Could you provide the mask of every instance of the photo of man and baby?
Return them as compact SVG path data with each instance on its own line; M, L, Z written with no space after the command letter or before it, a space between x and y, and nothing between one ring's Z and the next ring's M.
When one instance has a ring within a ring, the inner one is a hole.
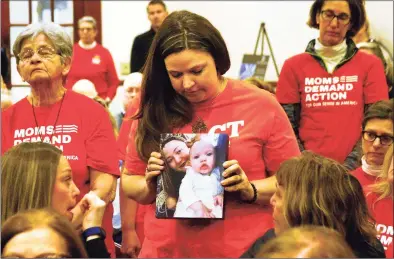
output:
M224 170L222 164L227 160L228 146L228 136L225 134L174 134L161 134L161 151L163 159L165 163L165 168L157 181L156 218L201 218L224 219L224 189L220 183L223 179L222 174Z

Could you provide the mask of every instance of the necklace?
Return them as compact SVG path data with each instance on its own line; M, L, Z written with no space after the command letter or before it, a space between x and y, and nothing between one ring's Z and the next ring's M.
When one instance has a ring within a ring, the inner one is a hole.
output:
M196 114L197 118L197 119L192 125L192 133L206 133L208 132L208 128L206 124L202 118ZM221 93L225 90L224 89L221 91L219 90L217 94L211 101L209 104L210 107L212 104L219 95ZM221 87L226 84L227 80L225 78L221 84Z
M31 102L33 114L36 126L38 129L37 131L40 137L41 141L42 143L43 141L43 134L42 136L40 129L39 131L39 126L37 120L34 107L33 104L33 96L32 99L32 104ZM57 125L58 120L61 110L62 106L65 96L66 92L65 91L62 97L61 102L58 113L57 114L55 122L53 126L53 130L51 136L52 136L55 131L56 123Z

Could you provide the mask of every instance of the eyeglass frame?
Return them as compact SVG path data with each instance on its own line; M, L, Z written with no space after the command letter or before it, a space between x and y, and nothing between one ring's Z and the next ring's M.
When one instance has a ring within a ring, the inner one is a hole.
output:
M350 24L351 18L351 16L345 13L340 13L342 14L337 15L331 10L322 10L321 9L320 14L324 20L330 23L336 18L337 18L338 25L339 24L345 26L349 24ZM345 23L342 21L344 20L339 17L342 15L347 15L349 20L347 21L349 22ZM328 12L332 13L333 17L330 19L328 19L324 18L324 15Z
M34 54L38 54L38 56L42 59L49 60L53 58L53 56L57 55L61 56L54 48L46 46L41 46L35 51L32 49L30 48L27 50L33 52L33 55L29 58L25 59L21 58L21 54L25 52L26 51L22 51L17 55L20 61L24 62L28 62L34 55ZM50 51L54 53L51 53L49 57L45 57L41 56L38 52L42 49L47 49L52 50Z
M367 141L373 143L378 137L379 139L379 143L383 146L391 146L389 145L393 144L394 140L394 136L387 135L383 134L385 135L378 135L374 132L363 130L362 133L362 138ZM390 140L391 138L391 143L387 144L383 144L382 141L381 137L389 137ZM373 134L374 136L373 140L369 140L364 137L365 135L365 133Z

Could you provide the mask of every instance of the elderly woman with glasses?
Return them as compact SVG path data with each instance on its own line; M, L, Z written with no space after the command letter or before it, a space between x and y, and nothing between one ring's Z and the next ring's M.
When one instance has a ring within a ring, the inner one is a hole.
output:
M389 101L380 101L371 106L366 113L362 125L362 150L364 155L362 158L362 166L351 173L360 181L363 186L371 214L374 215L376 222L376 228L379 233L379 238L381 242L385 247L386 257L393 258L393 246L392 242L393 234L393 169L393 142L394 138L393 129L393 98Z
M296 134L301 151L310 150L335 160L345 165L349 169L356 169L358 160L357 145L360 138L360 129L364 111L367 106L380 100L388 99L388 89L383 64L377 57L359 51L351 38L359 31L365 21L365 8L362 0L333 1L323 0L316 0L311 6L308 24L311 27L319 30L319 37L309 42L305 52L292 57L284 62L278 82L276 94L278 100L284 108Z
M14 43L13 50L17 63L17 69L23 80L29 83L31 87L31 94L12 106L2 113L2 154L13 146L23 142L44 142L52 144L62 150L65 157L70 164L76 184L81 193L80 197L91 191L95 193L108 204L103 221L103 227L107 233L106 245L111 253L114 249L114 245L111 241L112 233L112 201L115 195L116 185L116 179L119 175L119 170L117 164L115 136L107 113L101 105L87 97L72 91L67 91L64 86L64 81L70 68L72 52L72 43L66 31L60 26L52 23L32 24L28 26L19 34Z

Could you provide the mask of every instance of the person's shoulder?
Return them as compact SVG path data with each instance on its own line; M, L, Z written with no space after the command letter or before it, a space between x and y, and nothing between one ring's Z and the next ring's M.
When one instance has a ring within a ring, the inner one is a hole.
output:
M231 85L231 89L234 100L244 98L251 102L256 101L256 102L273 103L277 102L277 101L274 95L268 91L263 89L258 88L258 87L253 85L250 83L240 80L236 80L233 79L230 81Z
M355 54L352 59L358 63L360 63L368 66L369 65L374 65L382 63L382 61L375 55L367 53L363 51L358 50Z
M2 120L3 120L10 117L15 113L19 113L23 110L25 113L26 111L27 105L30 103L27 101L27 97L25 97L12 105L3 111L2 112Z
M105 109L97 102L90 98L86 96L71 90L67 91L68 98L70 103L72 103L75 108L80 112L83 113L86 111L90 113L93 111L94 112L100 112L104 111L105 113Z
M136 36L135 39L135 40L139 41L137 40L140 40L151 37L152 35L153 34L151 29L147 31Z

